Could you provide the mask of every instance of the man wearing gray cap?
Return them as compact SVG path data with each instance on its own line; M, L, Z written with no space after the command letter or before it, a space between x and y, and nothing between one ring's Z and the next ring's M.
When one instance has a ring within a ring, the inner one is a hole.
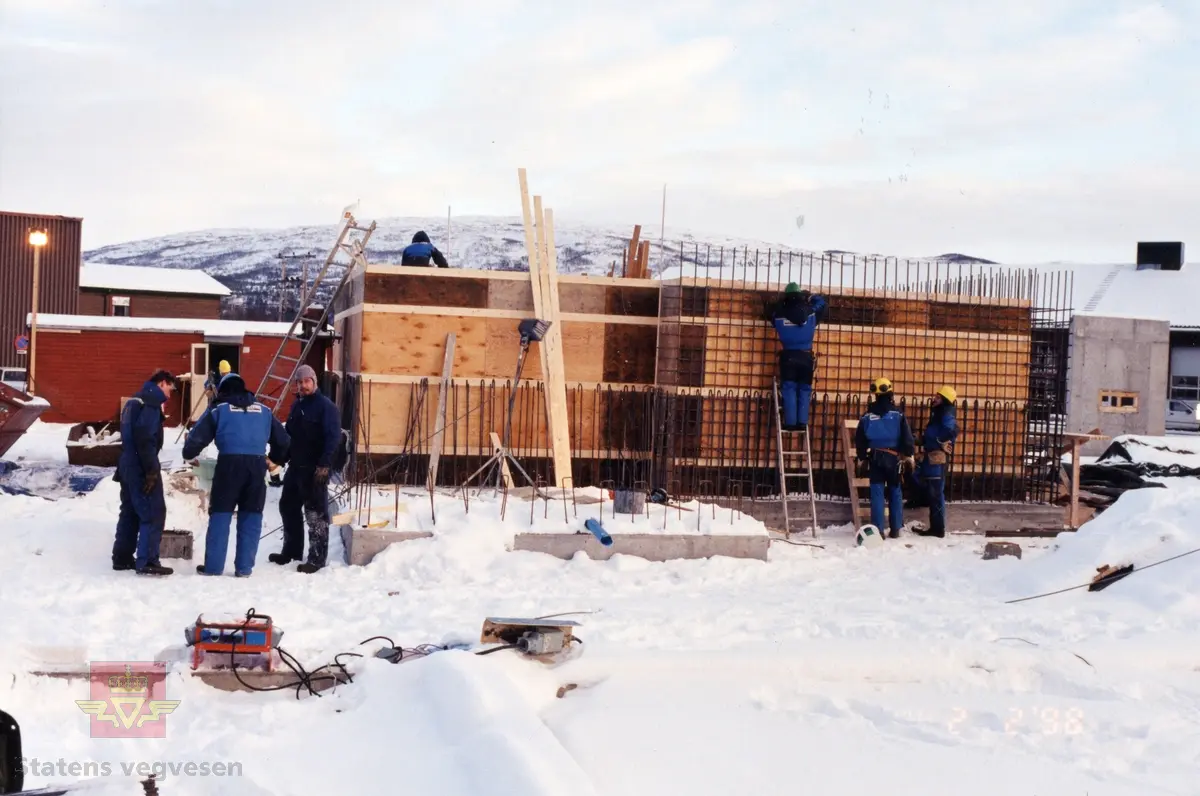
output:
M308 525L309 549L307 561L298 566L298 571L312 574L327 564L328 528L330 521L327 486L331 469L342 435L336 405L318 390L314 368L304 364L297 369L295 379L298 395L291 408L285 427L291 442L289 459L279 506L284 532L282 552L268 556L272 563L283 565L303 559L305 519Z

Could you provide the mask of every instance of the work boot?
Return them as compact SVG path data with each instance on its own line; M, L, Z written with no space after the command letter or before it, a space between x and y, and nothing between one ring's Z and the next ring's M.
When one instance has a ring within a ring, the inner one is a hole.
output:
M157 564L149 564L142 568L136 570L137 574L141 575L158 576L165 576L173 574L174 569Z
M135 562L132 559L118 562L114 560L112 567L114 571L126 571L135 569Z
M934 531L930 529L921 527L923 528L914 528L912 532L916 535L926 537L945 538L945 531Z
M286 565L297 559L294 559L281 553L273 553L268 556L269 562L279 565Z
M891 529L888 535L889 538L894 539L899 538L900 534L900 529Z
M310 563L305 563L297 566L297 571L306 574L312 574L317 572L323 567Z

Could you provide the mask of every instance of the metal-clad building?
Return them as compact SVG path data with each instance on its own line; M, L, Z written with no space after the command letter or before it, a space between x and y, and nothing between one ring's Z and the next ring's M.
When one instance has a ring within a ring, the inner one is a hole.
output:
M78 305L82 218L0 211L0 367L27 367L28 356L19 354L15 346L15 338L27 332L27 318L32 308L32 281L33 249L27 241L30 227L44 229L48 235L48 242L42 249L39 270L39 314L76 314Z

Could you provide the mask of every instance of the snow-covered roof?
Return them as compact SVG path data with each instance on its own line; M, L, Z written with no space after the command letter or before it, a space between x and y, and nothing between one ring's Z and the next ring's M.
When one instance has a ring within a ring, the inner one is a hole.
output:
M232 294L231 290L201 270L92 263L85 263L81 266L79 284L80 288L197 295L228 296Z
M1200 328L1200 271L1197 266L1184 265L1179 271L1149 269L1139 270L1135 264L1112 265L1090 293L1076 292L1076 314L1169 321L1173 328Z
M292 325L286 322L269 322L229 320L160 318L49 314L38 314L38 329L55 329L118 331L146 331L203 334L210 337L236 337L246 335L285 336ZM27 313L26 323L32 323L32 315Z

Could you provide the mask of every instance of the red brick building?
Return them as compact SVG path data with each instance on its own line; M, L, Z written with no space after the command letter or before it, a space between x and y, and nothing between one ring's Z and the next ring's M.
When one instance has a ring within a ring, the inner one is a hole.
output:
M51 423L106 422L118 420L124 398L131 397L157 368L166 368L176 375L193 373L166 407L168 427L180 425L184 405L196 415L195 407L203 400L202 387L206 371L213 371L223 358L244 378L249 389L256 391L291 324L279 323L194 319L72 315L38 315L37 394L52 405L40 418ZM307 361L320 375L325 372L327 341L319 338ZM300 343L290 341L288 356L299 357ZM290 396L279 414L285 418L291 402Z
M79 272L79 295L77 312L81 315L153 318L220 318L221 298L231 295L230 289L200 270L85 263Z

